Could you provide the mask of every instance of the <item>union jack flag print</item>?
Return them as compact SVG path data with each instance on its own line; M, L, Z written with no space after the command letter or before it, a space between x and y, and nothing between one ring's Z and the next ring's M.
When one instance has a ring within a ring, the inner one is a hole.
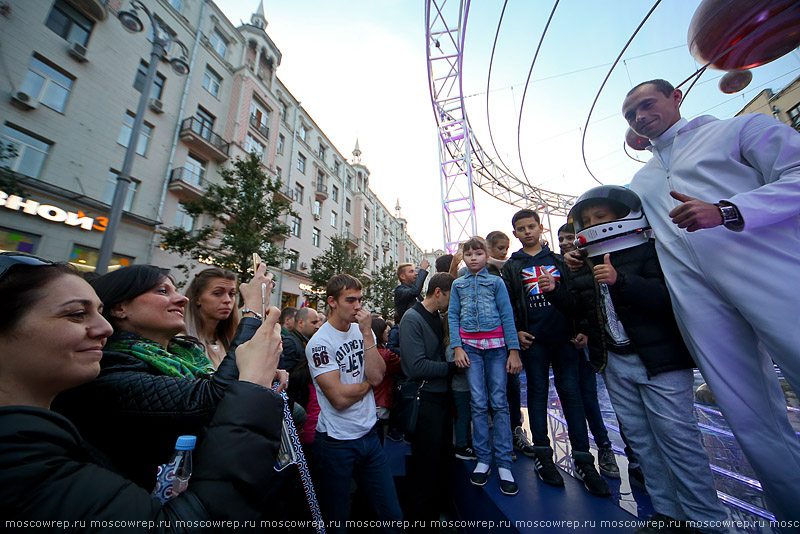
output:
M560 272L556 266L552 265L547 265L545 266L536 266L522 269L522 276L525 291L528 296L541 294L538 284L538 279L545 269L554 277L557 282L560 281Z

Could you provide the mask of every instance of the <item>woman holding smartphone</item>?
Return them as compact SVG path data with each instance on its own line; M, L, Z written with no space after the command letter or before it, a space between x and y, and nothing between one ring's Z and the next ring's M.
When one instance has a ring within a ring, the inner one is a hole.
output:
M203 343L206 355L215 369L218 369L232 342L239 322L239 315L237 307L237 277L233 272L216 267L202 270L195 275L185 293L189 301L185 309L186 332ZM261 311L261 305L259 300L257 311Z
M195 467L188 489L164 505L102 461L96 452L88 449L77 429L69 420L49 409L54 398L58 393L91 381L100 373L104 346L113 329L104 316L102 303L90 285L71 267L20 253L0 253L0 398L0 517L12 521L64 520L77 530L76 521L90 522L119 520L156 523L152 531L171 532L174 520L201 521L212 519L257 519L273 475L272 464L278 449L283 405L281 398L268 388L274 376L281 350L277 308L271 309L264 325L256 331L252 340L238 346L238 379L232 380L208 427L207 439L197 448ZM177 315L178 306L170 304L162 313ZM96 398L97 407L113 399L107 396ZM156 441L162 437L149 430L148 435Z
M73 421L87 440L111 459L124 475L146 489L153 489L157 466L169 460L177 436L187 434L202 436L226 390L240 376L235 355L236 347L250 339L261 324L261 313L250 311L244 313L227 354L216 371L199 343L195 339L177 336L185 331L184 312L188 299L178 292L167 270L151 265L134 265L99 277L91 283L104 305L103 314L115 330L103 350L100 375L97 379L66 392L58 397L52 407ZM266 266L261 264L252 280L240 287L245 304L261 301L261 284L271 286L272 282L265 274ZM276 377L285 383L285 374Z

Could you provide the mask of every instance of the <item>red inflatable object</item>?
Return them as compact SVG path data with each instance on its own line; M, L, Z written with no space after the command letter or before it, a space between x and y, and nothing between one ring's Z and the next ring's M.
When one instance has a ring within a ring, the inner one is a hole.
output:
M710 67L722 70L738 70L752 68L772 61L800 46L800 2L796 0L703 0L695 12L688 30L688 45L694 58L702 65L711 62ZM733 45L732 50L724 52Z
M625 137L625 141L628 146L635 150L643 151L647 149L650 145L650 141L646 138L639 135L630 128L628 128Z
M730 94L736 93L747 87L752 80L753 76L751 70L743 70L739 71L732 71L725 74L719 81L719 88L723 93Z

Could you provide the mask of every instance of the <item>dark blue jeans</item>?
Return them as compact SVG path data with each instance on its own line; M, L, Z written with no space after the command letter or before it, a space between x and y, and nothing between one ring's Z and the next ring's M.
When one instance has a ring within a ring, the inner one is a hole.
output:
M351 480L354 476L359 486L369 497L379 520L393 522L392 528L385 528L384 532L399 532L401 528L402 515L392 475L375 429L362 437L352 440L339 440L329 437L326 433L316 432L313 452L314 456L317 492L327 532L336 533L347 532L346 523L350 514Z
M522 361L526 372L528 407L533 444L537 447L550 447L547 429L547 407L549 392L549 369L552 363L555 384L567 424L570 443L574 452L589 452L588 434L579 385L579 352L566 340L565 342L553 344L533 343L530 348L522 352Z
M593 368L585 358L582 350L579 350L579 375L580 391L587 422L595 442L598 447L610 447L610 442L608 434L599 405L597 393L597 378Z

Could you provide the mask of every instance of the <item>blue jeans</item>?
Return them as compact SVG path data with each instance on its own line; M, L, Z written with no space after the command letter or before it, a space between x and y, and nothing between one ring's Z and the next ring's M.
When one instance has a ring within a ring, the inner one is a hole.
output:
M552 362L555 385L568 427L568 433L573 452L582 452L589 453L588 433L579 385L579 352L567 341L548 345L534 342L531 347L522 353L522 361L526 372L527 382L528 409L533 443L536 448L551 448L547 430L547 407L549 392L549 369Z
M599 405L597 390L597 378L594 370L584 356L582 349L579 353L579 383L581 396L587 422L595 442L598 447L610 447L610 440L608 434Z
M492 456L489 441L488 409L490 404L493 412L493 440L497 467L511 468L512 440L509 411L506 395L507 374L506 369L508 354L505 347L483 350L464 345L463 347L470 360L467 376L471 395L470 403L473 423L473 447L479 462L491 465Z
M399 532L401 528L402 515L392 475L375 429L361 438L350 440L339 440L329 437L326 433L316 432L314 445L315 482L327 533L346 533L346 523L350 514L351 480L354 476L358 484L369 497L379 520L395 522L383 532Z
M706 521L724 521L728 515L718 499L708 458L693 411L693 373L691 369L669 371L650 376L637 354L619 355L609 352L604 376L612 404L628 440L639 459L654 510L679 520Z

